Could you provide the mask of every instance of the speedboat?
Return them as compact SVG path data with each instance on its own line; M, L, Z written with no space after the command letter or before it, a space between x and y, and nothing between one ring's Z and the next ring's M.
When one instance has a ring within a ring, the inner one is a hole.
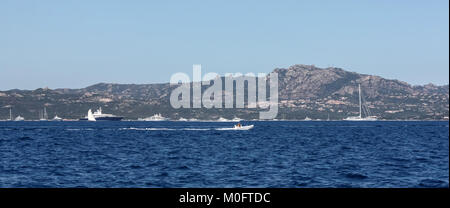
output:
M234 125L234 127L230 128L218 128L215 130L249 130L253 128L254 126L255 125L250 125L244 126Z
M240 125L242 126L234 125L233 129L234 128L236 130L248 130L253 128L254 126L255 125L250 125L244 126Z

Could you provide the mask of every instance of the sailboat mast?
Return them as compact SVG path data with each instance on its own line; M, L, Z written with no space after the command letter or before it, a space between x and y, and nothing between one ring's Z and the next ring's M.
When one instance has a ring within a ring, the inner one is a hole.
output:
M359 113L360 111L359 117L362 118L362 111L361 96L361 87L359 83L358 87L359 85Z
M12 111L11 106L9 110L10 116L10 120L12 120Z

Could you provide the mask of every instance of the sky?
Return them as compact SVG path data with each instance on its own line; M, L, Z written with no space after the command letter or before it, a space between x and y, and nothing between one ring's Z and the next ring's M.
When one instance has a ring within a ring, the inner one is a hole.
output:
M313 64L318 67L328 67L333 66L360 73L378 75L385 78L402 80L414 85L432 83L441 85L449 83L449 0L382 0L302 1L298 0L266 1L247 0L207 1L192 0L188 1L106 0L53 0L0 0L0 90L16 89L57 88L81 88L101 82L116 83L168 83L171 75L177 72L192 74L192 64L201 64L203 73L215 72L220 74L242 72L267 73L276 68L286 68L295 64Z

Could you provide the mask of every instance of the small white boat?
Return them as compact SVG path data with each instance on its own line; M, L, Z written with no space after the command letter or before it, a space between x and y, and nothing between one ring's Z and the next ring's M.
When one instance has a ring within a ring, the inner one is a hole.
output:
M230 128L218 128L215 130L249 130L253 128L255 126L253 125L242 126L234 125L234 127Z
M225 118L221 117L216 121L221 122L228 122L229 120Z
M230 121L237 122L244 120L243 119L236 117L235 117Z
M18 116L13 120L16 121L24 121L24 117L21 117L20 115Z
M254 126L255 125L240 126L236 125L235 124L233 128L237 130L249 130L253 128Z
M164 117L159 113L158 114L154 114L153 116L145 118L140 118L137 120L142 121L166 121L169 119Z
M61 121L64 120L56 115L55 116L52 120L55 121Z

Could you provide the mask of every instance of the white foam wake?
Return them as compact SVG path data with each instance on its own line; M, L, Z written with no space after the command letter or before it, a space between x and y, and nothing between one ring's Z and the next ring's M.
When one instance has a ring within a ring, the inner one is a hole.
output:
M179 129L169 128L139 128L131 127L129 128L120 128L120 130L132 130L149 131L203 131L210 130L212 129L200 128L183 128Z

